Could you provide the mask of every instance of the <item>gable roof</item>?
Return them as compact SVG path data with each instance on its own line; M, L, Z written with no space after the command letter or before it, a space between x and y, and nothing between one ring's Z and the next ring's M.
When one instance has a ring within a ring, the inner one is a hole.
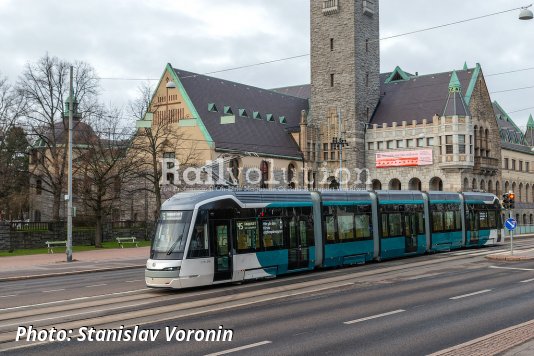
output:
M492 104L499 128L501 140L501 145L503 148L525 153L533 154L529 145L528 139L526 141L525 135L506 112L499 104L496 100Z
M386 123L390 125L394 122L399 122L406 121L410 123L414 120L421 124L423 119L432 120L434 115L441 115L445 110L445 114L450 114L454 112L459 115L468 115L468 111L464 110L460 100L456 101L457 105L453 108L447 109L447 102L449 95L449 87L453 72L445 72L433 74L416 76L412 76L405 80L399 81L394 81L387 83L386 79L390 77L391 73L381 75L381 98L376 110L371 120L371 123L381 125ZM461 86L460 93L462 97L465 97L474 69L456 71L457 79Z
M261 154L298 159L302 158L298 145L289 134L288 129L299 125L302 110L309 110L308 100L263 89L173 68L176 75L179 79L214 143L216 150L226 150L244 152L253 152ZM230 107L236 120L221 121L221 116L225 116L224 107ZM217 111L209 110L209 104L215 104ZM243 109L248 115L239 116Z

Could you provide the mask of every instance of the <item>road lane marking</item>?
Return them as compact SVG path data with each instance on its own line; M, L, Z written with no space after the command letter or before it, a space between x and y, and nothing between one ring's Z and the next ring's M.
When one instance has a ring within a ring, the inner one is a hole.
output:
M534 279L529 279L527 280L522 281L519 283L526 283L533 282L534 280Z
M464 298L468 297L485 293L492 291L491 289L486 289L488 290L483 290L467 294L453 297L449 298L451 300L455 300Z
M95 284L97 285L92 285L84 286L87 288L98 287L102 286L106 286L108 284Z
M125 281L125 283L129 283L140 282L144 280L131 280L129 281Z
M507 267L495 266L489 266L489 268L496 269L502 269L513 270L530 271L534 271L534 269L524 268Z
M71 302L84 300L101 297L111 296L124 294L128 294L141 291L149 292L152 291L145 288L141 289L128 291L112 293L93 296L77 297L79 298L67 299L61 300L35 304L19 306L0 309L0 312L5 311L13 310L22 309L33 307L43 306L50 305L59 304L67 302Z
M61 291L63 291L66 289L55 289L51 290L47 290L41 292L43 293L49 293Z
M376 315L363 318L355 320L345 322L343 323L347 325L357 323L369 320L383 317L395 314L401 313L406 311L407 310L400 309L398 310L397 310L389 312Z
M261 341L263 342L258 342L256 343L230 349L223 351L218 352L209 354L205 356L216 356L223 355L239 351L261 346L272 343L272 341Z
M13 297L17 296L17 294L12 294L14 295L8 295L0 296L0 298L4 298Z

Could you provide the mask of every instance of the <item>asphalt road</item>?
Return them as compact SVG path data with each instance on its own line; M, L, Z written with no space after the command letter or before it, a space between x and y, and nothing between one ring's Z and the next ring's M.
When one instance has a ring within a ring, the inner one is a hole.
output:
M510 263L503 264L484 260L484 256L495 249L461 251L386 262L364 266L300 275L262 282L175 292L145 289L138 277L142 270L132 270L26 281L2 283L2 294L19 293L16 297L0 298L0 348L15 354L57 355L70 354L208 354L240 348L239 354L375 354L416 355L432 353L496 331L534 319L534 262ZM155 342L77 342L76 337L80 327L91 325L103 329L137 325L143 330L160 330ZM11 348L29 345L24 341L14 342L15 332L20 325L32 325L38 329L60 328L73 330L72 341L49 343L15 350ZM182 342L165 340L166 327L180 329L217 329L221 326L233 330L232 342ZM534 247L534 241L523 241L522 245Z

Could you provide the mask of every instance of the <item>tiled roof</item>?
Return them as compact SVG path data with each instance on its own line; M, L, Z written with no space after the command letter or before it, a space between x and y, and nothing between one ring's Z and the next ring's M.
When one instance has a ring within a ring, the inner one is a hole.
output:
M390 125L394 122L399 122L406 121L410 123L414 120L421 124L423 119L431 121L434 115L439 115L443 114L447 101L452 72L441 73L417 76L412 76L408 80L385 82L391 73L381 74L381 98L378 106L371 120L371 123L381 125L385 123ZM461 95L465 96L473 72L472 68L467 70L458 70L456 73L461 84Z
M230 150L244 152L254 152L262 154L298 158L302 157L299 148L287 129L292 128L299 125L302 110L309 110L308 100L263 89L216 78L189 72L178 69L174 69L188 95L215 144L215 148L221 150ZM229 107L235 117L235 123L221 124L221 117L225 107ZM218 111L209 110L210 103L215 105Z

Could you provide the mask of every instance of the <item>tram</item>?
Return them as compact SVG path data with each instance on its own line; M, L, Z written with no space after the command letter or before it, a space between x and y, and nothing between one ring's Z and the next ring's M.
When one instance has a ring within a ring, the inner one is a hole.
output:
M180 193L163 203L145 272L146 286L159 288L185 288L263 278L320 268L347 266L382 260L469 247L502 244L500 202L494 194L473 192L459 193L406 191L212 191Z

